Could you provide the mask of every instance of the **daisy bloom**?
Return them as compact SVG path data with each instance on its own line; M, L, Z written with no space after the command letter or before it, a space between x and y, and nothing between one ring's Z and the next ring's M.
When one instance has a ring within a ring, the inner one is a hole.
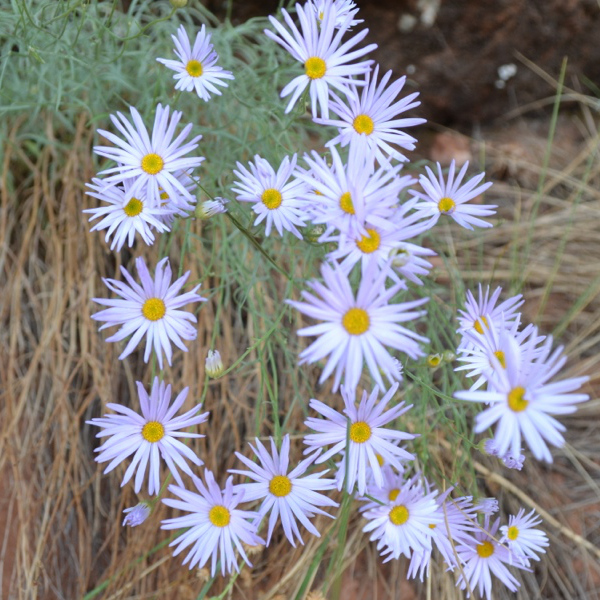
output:
M170 108L158 104L151 136L150 137L138 111L132 105L130 109L134 125L120 112L110 116L113 125L124 136L125 140L105 130L98 130L98 133L117 146L94 146L94 152L117 162L117 166L103 171L99 175L109 175L103 182L117 184L131 178L136 178L127 194L133 197L142 192L154 207L159 207L161 188L171 199L181 195L194 202L191 194L175 175L177 171L193 169L201 164L203 157L184 157L197 148L201 135L194 137L191 141L184 143L192 127L191 123L185 126L182 132L174 139L175 130L182 116L181 112L175 111L169 116Z
M256 437L256 447L250 445L260 464L256 463L236 452L236 457L248 467L249 471L232 469L228 472L244 475L255 482L242 484L238 486L244 493L244 501L263 500L258 512L262 517L270 512L267 540L268 547L277 521L280 517L285 534L291 545L295 547L295 538L304 545L298 526L297 520L313 535L320 537L320 533L309 519L317 513L335 518L321 509L320 506L337 507L338 503L319 493L336 487L332 479L321 479L328 471L305 475L306 471L316 458L315 454L306 459L293 469L289 471L289 458L290 442L289 435L284 435L280 453L271 437L271 454Z
M151 509L148 502L140 502L136 506L128 508L123 511L126 515L122 524L124 526L134 527L143 523L151 513Z
M477 587L480 595L488 600L492 600L492 573L511 591L516 592L520 584L505 565L510 562L510 552L495 540L499 524L499 519L496 520L490 529L488 516L486 516L483 529L477 529L471 542L458 545L456 550L459 558L462 563L462 567L457 584L462 590L467 589L467 598L471 597L468 589L473 590Z
M281 98L292 96L284 112L289 113L305 89L309 86L313 118L317 116L317 104L326 119L329 115L329 85L344 93L351 93L349 84L361 85L361 81L355 81L353 77L360 77L369 71L372 59L351 64L355 60L367 54L376 48L376 43L357 50L351 50L364 39L369 30L365 30L353 36L342 44L341 40L352 24L352 14L348 13L343 23L336 28L337 9L329 2L324 8L322 20L319 20L310 4L304 7L296 3L296 9L302 32L301 33L286 10L280 10L290 31L273 16L268 17L277 34L265 29L265 34L278 43L304 66L304 74L295 78L282 89Z
M256 526L251 522L259 517L258 513L237 508L238 504L244 499L233 484L232 477L228 477L224 490L220 489L211 471L205 470L205 485L200 478L193 476L193 482L199 494L188 490L181 486L169 485L168 490L180 499L167 498L162 500L165 505L189 513L188 515L163 520L161 528L167 530L188 528L168 545L176 547L173 557L189 547L189 551L182 565L189 563L189 569L202 567L211 559L211 577L215 575L219 559L222 575L231 573L234 569L239 572L236 556L236 549L248 565L252 566L242 544L253 546L265 543L256 533Z
M548 381L565 365L566 359L561 346L552 353L552 339L550 335L539 350L530 346L521 347L513 340L509 339L504 355L506 368L497 368L497 377L488 391L460 391L454 394L457 399L485 403L488 407L475 418L475 432L479 434L498 422L494 437L499 456L504 456L509 452L516 456L520 455L523 436L537 459L552 462L552 456L546 442L558 447L564 444L562 433L566 428L551 415L572 414L576 409L576 404L590 399L587 394L573 393L590 378L584 376L555 382Z
M334 27L339 28L345 26L348 16L354 17L358 13L359 9L353 1L349 0L308 0L307 5L312 5L314 11L319 21L322 22L325 16L325 12L327 8L334 8L336 15ZM351 27L363 22L363 20L357 19L352 19L348 26Z
M171 386L161 382L155 377L149 396L141 382L136 382L141 409L141 415L127 407L114 403L108 403L107 407L116 413L93 419L86 423L103 428L95 437L110 437L95 451L100 453L95 460L100 463L111 461L103 473L108 473L133 453L133 459L126 471L121 486L125 485L136 473L134 490L139 493L148 467L149 473L149 494L157 494L160 490L160 458L164 460L176 481L183 486L177 467L191 476L192 472L184 459L186 458L197 466L204 464L190 448L176 438L199 438L204 436L200 434L183 432L182 429L205 422L209 413L198 414L201 407L199 403L181 416L175 416L187 398L189 388L184 388L171 405Z
M189 277L190 270L171 285L172 271L167 258L162 259L157 265L154 281L150 275L143 257L138 257L135 262L142 285L137 283L125 268L121 266L121 271L128 284L112 279L102 279L107 287L121 297L121 299L92 298L95 303L110 307L92 315L92 319L106 322L98 330L122 324L121 330L105 340L109 342L119 341L133 334L119 358L123 359L132 353L145 334L146 342L144 361L148 362L153 346L156 353L160 368L163 369L162 352L166 354L168 364L171 365L172 355L171 341L183 351L188 352L182 340L195 340L197 333L195 328L191 323L196 323L196 317L192 314L179 309L189 303L207 301L195 293L200 287L200 283L191 291L181 295L177 295Z
M415 439L416 435L383 427L394 421L413 406L407 406L402 402L386 410L399 386L396 382L382 398L378 400L379 388L376 386L368 397L364 390L358 408L355 404L355 393L353 389L341 388L345 406L344 415L313 398L308 405L325 419L309 417L304 424L318 433L306 435L303 442L308 446L305 454L329 445L333 446L317 458L316 463L321 463L339 453L345 458L339 466L337 481L340 491L346 477L346 490L351 494L357 482L359 495L364 495L367 488L368 467L376 485L380 487L384 486L384 477L378 459L378 454L390 465L401 471L404 467L401 461L414 460L414 456L397 445L399 441Z
M340 118L314 119L318 123L339 128L339 134L325 145L330 146L338 144L344 147L350 144L350 153L365 151L365 146L370 150L375 152L375 156L380 165L388 165L391 158L403 162L409 160L396 147L411 151L415 149L416 139L403 131L404 128L416 126L425 123L425 118L398 118L401 114L420 105L415 100L419 93L411 94L399 100L395 100L406 82L405 76L386 87L392 75L391 70L386 73L378 84L379 65L377 65L372 75L368 72L365 85L360 92L354 83L350 85L351 93L346 96L347 104L333 93L329 109Z
M492 224L480 218L495 214L496 205L480 205L466 204L471 200L480 195L491 186L491 182L479 185L486 173L481 173L460 186L468 167L469 162L465 163L455 179L455 161L453 160L450 166L447 180L444 180L441 165L437 162L438 174L437 179L430 168L426 166L427 176L421 175L418 180L425 193L413 190L409 192L423 201L414 208L421 210L423 215L431 217L431 227L435 224L441 215L448 215L463 227L472 230L474 226L486 228L492 226Z
M296 166L297 157L294 153L293 158L285 157L276 172L269 163L258 155L254 156L254 163L250 163L250 171L238 162L234 173L238 179L231 188L237 195L238 201L253 203L253 211L258 215L254 223L256 225L266 220L265 234L269 237L273 224L282 237L284 229L294 234L297 238L303 239L296 226L304 227L306 217L305 202L302 198L305 192L305 186L303 182L295 178L289 181Z
M228 87L224 79L232 80L234 77L231 72L227 71L216 65L218 56L210 42L211 35L206 33L204 24L196 36L193 48L184 27L180 25L176 35L171 36L175 45L175 53L179 60L170 60L162 58L155 59L176 73L173 77L177 82L174 89L191 92L195 90L198 96L206 102L210 99L210 94L221 95L221 91L217 89L216 85Z
M317 295L302 291L303 302L290 300L286 301L303 314L323 322L298 330L298 336L319 336L314 342L300 353L300 364L316 362L328 357L327 361L319 380L321 384L334 372L333 392L337 390L344 374L346 387L356 389L363 369L363 360L367 363L371 375L381 389L385 388L379 369L389 374L398 373L397 364L384 346L404 352L414 359L423 354L418 342L428 340L399 324L422 316L424 311L414 310L427 302L427 298L390 305L389 301L404 285L401 281L386 290L387 269L379 271L373 261L362 277L358 291L355 297L346 274L340 266L323 263L321 273L325 283L313 281L307 284Z
M410 558L413 551L420 553L430 551L434 528L442 523L435 500L438 491L425 494L421 485L417 484L413 486L405 486L393 501L365 512L362 516L369 521L362 530L366 532L371 532L370 541L378 541L377 548L383 556L387 555L385 562L392 559L397 559L402 555Z
M109 241L110 237L114 234L110 249L120 251L126 241L131 248L137 233L147 245L152 245L155 239L152 228L160 232L170 231L168 226L161 219L173 213L168 209L161 207L153 207L142 194L139 198L129 196L128 192L132 180L125 180L122 186L108 186L99 179L94 177L91 184L85 184L92 190L85 193L107 203L109 205L83 210L83 212L92 214L90 221L103 217L100 221L95 224L90 231L107 229L105 240Z
M512 514L509 518L509 524L501 527L502 537L499 542L507 545L509 550L516 556L523 565L529 566L529 559L539 561L540 559L537 553L545 553L545 547L549 546L549 541L545 532L536 528L542 521L532 508L529 514L525 515L525 509L521 508L516 516Z

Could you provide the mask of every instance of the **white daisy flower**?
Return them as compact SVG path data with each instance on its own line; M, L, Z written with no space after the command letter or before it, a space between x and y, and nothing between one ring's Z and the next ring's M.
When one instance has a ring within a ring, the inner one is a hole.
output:
M210 98L210 94L221 95L221 91L214 86L228 87L224 79L232 80L234 77L231 72L227 71L216 65L218 56L210 42L211 34L205 32L205 25L202 25L200 32L196 36L193 48L184 27L180 25L176 35L171 36L175 45L175 53L179 60L173 60L158 58L156 60L175 72L174 78L177 82L174 89L190 92L195 91L200 98L207 102Z
M468 589L474 590L478 587L479 595L488 600L492 600L492 573L511 591L516 592L520 584L505 565L510 561L509 551L494 539L498 530L499 518L489 529L489 517L486 516L483 529L476 530L471 542L458 545L456 550L462 565L457 584L463 590L467 589L467 598L471 597Z
M266 220L265 234L269 237L273 224L282 237L284 229L294 234L297 238L303 239L296 226L305 227L306 212L305 207L306 203L302 197L305 193L305 183L295 178L289 181L296 166L297 157L294 153L293 158L285 157L276 173L267 160L255 154L254 163L249 163L250 171L237 161L237 169L233 171L239 181L234 182L232 189L236 194L239 201L253 203L253 211L258 215L254 223L256 225Z
M497 306L496 305L502 291L502 287L497 287L490 298L490 286L486 286L485 294L483 293L481 284L478 284L478 300L476 301L472 292L467 290L466 295L465 310L459 310L459 327L456 331L463 337L458 350L472 348L473 345L469 338L465 338L465 333L472 332L482 335L484 331L489 328L488 318L509 330L520 318L520 313L516 310L525 302L521 293L504 301Z
M437 491L425 494L421 485L412 486L404 486L400 492L393 501L365 512L363 516L369 521L362 529L366 532L371 532L370 541L378 541L377 548L383 556L387 556L383 562L398 558L402 555L410 558L413 551L420 553L431 551L431 540L434 534L431 525L437 526L443 523L437 509L435 498Z
M174 111L170 117L170 108L158 104L152 133L150 137L139 113L132 105L130 109L134 124L134 127L121 112L110 116L112 123L124 137L125 141L112 133L98 129L98 133L117 146L95 146L93 151L116 162L118 166L99 172L100 175L110 175L104 179L104 183L117 184L129 178L136 178L128 193L133 197L140 193L144 193L147 199L157 208L160 204L161 187L170 199L181 195L193 202L194 198L174 173L182 170L187 171L200 165L204 158L200 157L184 157L196 148L202 136L198 135L189 142L183 143L192 128L192 123L186 125L181 133L174 139L175 130L182 116L182 112Z
M500 540L500 544L506 544L508 548L518 559L525 566L529 566L529 559L540 560L538 553L545 553L545 547L549 546L549 541L546 534L543 530L534 528L542 522L542 521L532 508L529 514L525 515L525 509L521 508L516 516L512 514L509 518L509 524L501 527L502 538Z
M140 198L132 197L127 193L133 180L125 180L123 186L108 186L101 180L93 177L92 184L85 184L92 190L85 193L109 204L108 205L84 210L82 212L91 214L90 221L102 217L102 219L93 226L90 231L107 229L105 240L108 241L114 233L110 249L120 251L126 241L131 248L137 233L147 245L152 245L155 239L152 227L161 232L169 231L169 227L161 220L166 216L172 214L169 209L161 207L152 207L142 194Z
M367 488L368 467L376 485L380 487L384 486L384 477L377 456L381 456L390 465L400 470L404 468L401 460L414 460L414 456L396 444L400 441L414 439L416 435L384 427L409 410L413 405L405 406L404 401L386 411L386 408L400 386L396 382L385 395L378 401L379 388L376 386L368 397L365 389L358 407L355 404L355 393L353 389L341 388L345 406L344 415L313 398L308 405L314 410L325 417L325 419L309 417L304 424L318 433L306 435L303 442L308 446L305 454L329 445L333 446L317 458L316 463L322 463L338 453L344 457L339 466L337 480L338 490L342 489L346 477L346 490L351 494L357 482L359 495L364 495Z
M343 24L336 28L337 10L330 5L325 6L322 20L318 19L311 5L303 6L296 3L296 9L300 23L302 34L298 29L285 9L280 10L291 33L271 15L269 20L278 33L265 30L265 34L285 48L292 56L304 66L304 74L295 78L282 89L281 97L292 96L284 112L289 113L307 86L310 87L311 106L313 118L317 116L317 104L326 119L329 115L329 85L344 93L350 93L349 84L361 85L361 81L355 81L352 77L360 77L369 71L372 60L368 60L350 64L354 60L367 54L376 48L377 44L370 44L366 47L350 51L367 36L368 30L364 30L352 37L342 44L341 40L350 27L352 20L352 14L348 13Z
M121 271L128 284L112 279L102 278L107 287L123 299L92 298L95 303L110 307L92 315L92 319L106 322L98 330L122 324L121 330L105 340L109 342L119 341L133 334L119 358L121 360L130 354L145 335L146 343L144 361L148 362L153 346L156 353L160 368L163 368L162 356L163 350L171 366L172 353L171 342L183 351L188 352L182 340L195 340L197 333L195 327L191 323L196 323L196 317L192 314L180 310L186 303L203 302L207 300L195 293L200 288L199 284L191 291L181 295L177 295L189 277L190 270L171 285L172 271L167 258L163 259L157 264L155 278L151 278L143 257L138 257L135 262L141 282L141 286L134 280L125 268L121 266Z
M256 533L256 526L251 522L259 517L257 512L237 509L237 505L244 499L233 484L232 477L228 477L224 490L220 489L211 471L205 470L206 486L199 477L191 477L199 494L174 485L168 487L169 491L180 499L165 498L161 501L166 505L191 514L163 520L161 528L167 530L187 528L185 532L171 542L168 546L176 546L173 556L177 555L187 548L191 547L182 565L189 563L189 569L202 567L211 559L211 576L215 576L219 559L222 575L231 573L234 569L239 572L236 556L236 549L248 565L252 566L245 552L242 544L253 546L265 543Z
M520 453L523 436L537 459L552 462L552 456L546 442L561 448L564 443L562 433L566 428L552 416L573 413L576 409L576 404L588 400L589 395L572 393L590 378L583 376L552 383L548 381L565 365L566 357L561 355L564 348L560 347L551 353L552 339L549 335L540 350L529 346L521 347L510 337L504 351L506 369L498 369L496 377L487 391L461 391L454 393L457 399L484 403L490 407L478 414L475 420L475 432L479 434L498 422L494 438L499 456L510 452L517 457Z
M372 151L380 165L388 165L391 158L401 162L409 161L396 147L411 151L415 149L416 139L406 133L401 129L422 124L427 120L420 118L398 118L400 114L419 106L420 102L414 101L419 93L414 93L395 101L406 81L405 76L386 87L392 75L391 70L386 73L378 84L379 64L372 74L368 73L366 77L366 84L359 93L355 84L351 84L351 93L346 96L347 104L333 93L330 108L340 119L330 119L317 118L314 122L339 128L339 135L326 144L327 147L338 144L345 148L350 143L350 153Z
M285 300L302 313L314 319L319 319L321 323L298 330L298 336L319 336L314 342L300 353L300 364L316 362L328 357L327 362L319 379L321 384L334 372L333 392L337 390L343 374L347 388L356 389L363 369L363 360L367 363L370 374L381 389L386 389L379 369L390 374L399 372L394 359L384 346L404 352L414 359L423 354L418 342L428 342L426 338L407 329L399 324L422 316L426 313L415 309L427 302L427 298L390 305L390 300L404 285L401 281L386 290L385 283L388 275L386 270L379 271L373 262L363 275L356 297L352 291L347 275L339 265L332 266L324 262L320 270L325 284L315 281L307 282L309 286L320 298L309 292L302 291L304 302Z
M353 1L349 0L308 0L307 5L312 7L319 21L322 22L325 16L326 9L333 8L336 14L334 27L339 28L345 26L348 16L353 17L358 13L359 9ZM363 22L361 19L352 19L347 27L352 27Z
M446 182L442 172L441 165L437 162L438 174L437 179L430 168L426 166L427 176L420 175L419 182L425 193L410 189L411 194L423 201L414 208L421 211L423 215L431 217L431 227L435 224L441 215L448 215L461 226L471 230L476 226L486 228L494 225L478 217L489 216L495 214L496 205L481 205L467 204L471 200L480 195L491 186L492 182L479 185L485 176L483 172L467 181L464 185L460 185L467 170L469 162L465 163L455 179L455 161L453 160L450 166Z
M100 418L95 418L85 423L104 428L96 437L111 436L95 451L100 453L95 460L100 463L111 461L104 471L106 475L133 453L133 459L125 473L121 486L125 485L135 474L135 492L140 493L147 467L149 472L148 494L157 494L160 490L160 458L164 460L176 481L183 486L177 467L191 476L192 472L184 459L186 458L197 466L204 464L190 448L176 438L199 438L205 435L183 432L182 429L205 422L209 413L198 414L202 404L198 404L182 415L175 416L187 398L189 388L184 388L171 405L171 385L166 385L155 377L149 397L141 382L136 382L141 410L141 415L127 407L114 403L108 403L106 407L119 414L108 414Z
M245 476L256 482L242 484L238 486L244 493L245 501L264 499L258 511L261 517L270 512L267 540L268 547L277 521L280 517L285 534L291 545L295 547L295 538L304 545L298 526L297 520L313 535L320 537L320 533L309 519L316 513L336 518L319 508L320 506L337 507L337 503L319 492L334 489L335 483L330 479L321 479L328 471L305 475L306 471L316 458L315 454L306 459L288 473L290 443L289 434L283 437L280 454L271 437L271 455L256 437L256 447L250 445L261 464L256 463L236 452L236 457L248 467L250 471L232 469L228 471Z

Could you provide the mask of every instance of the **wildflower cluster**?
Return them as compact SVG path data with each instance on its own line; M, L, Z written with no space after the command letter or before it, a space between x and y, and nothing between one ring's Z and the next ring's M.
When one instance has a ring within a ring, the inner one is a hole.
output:
M341 410L314 397L308 404L303 461L292 465L290 434L248 444L252 457L235 452L243 468L232 468L223 488L210 470L197 474L204 461L180 439L205 437L182 430L204 424L210 416L197 404L179 415L188 395L187 387L171 403L171 386L155 377L150 393L138 382L139 412L117 403L106 405L113 413L90 421L107 440L97 449L99 462L108 462L107 473L131 457L121 485L133 479L135 492L140 492L148 472L148 494L162 496L161 467L164 462L175 482L163 504L187 514L164 519L162 529L185 530L170 544L190 568L210 565L211 575L239 570L237 555L250 566L247 546L270 545L279 522L290 545L304 544L304 531L319 537L316 515L334 518L338 502L326 494L335 490L362 502L363 528L385 560L408 558L408 577L424 579L435 547L449 570L458 569L457 586L492 598L492 573L513 592L519 584L510 569L527 569L549 543L537 516L522 509L503 526L490 516L499 509L495 499L475 503L471 495L449 496L456 487L431 481L409 445L419 434L402 421L412 406L399 399L403 374L426 354L427 338L414 330L416 321L425 318L428 299L415 294L433 266L426 260L436 252L421 245L420 237L447 216L466 229L490 227L495 205L469 203L489 188L482 172L466 180L468 162L458 170L453 160L446 176L440 165L416 178L404 172L417 139L404 131L425 121L403 114L418 107L417 92L401 97L407 78L393 79L391 70L380 76L379 66L365 58L375 45L359 46L368 30L356 31L358 8L347 0L310 0L295 7L297 22L285 9L264 33L300 63L303 72L284 86L280 97L289 98L285 113L308 100L313 122L338 129L321 151L289 154L274 166L257 153L247 165L237 161L230 190L242 207L249 203L255 226L283 237L310 238L327 248L318 279L307 281L299 299L286 299L288 305L313 322L297 330L298 336L314 338L299 354L299 364L317 365L320 385L330 379ZM497 424L494 438L485 443L487 453L499 456L510 469L523 467L522 436L536 458L552 461L547 444L561 446L563 426L552 416L572 412L587 396L576 392L586 377L550 382L567 360L533 325L520 329L521 295L498 303L501 290L483 293L481 285L477 302L470 291L459 321L458 369L477 379L469 391L456 392L455 398L489 405L474 419L477 434ZM208 218L227 211L229 198L212 198L195 207L202 156L193 156L202 136L186 141L193 127L189 123L175 136L182 114L158 103L151 132L134 106L129 109L134 123L120 113L110 119L120 135L98 130L113 146L96 146L96 153L115 162L89 185L89 195L109 205L84 211L103 218L93 229L106 229L113 250L132 245L137 235L147 244L170 229L176 218ZM182 307L207 300L198 294L199 285L182 294L191 272L174 280L167 257L157 263L153 278L141 256L136 259L139 282L122 266L125 282L106 278L105 285L120 298L93 300L107 308L91 316L105 327L121 326L107 341L129 340L119 358L124 360L145 337L144 362L154 354L162 370L163 354L172 365L172 344L186 352L185 342L196 339L196 317ZM156 59L175 73L176 90L195 93L206 103L235 77L217 65L218 58L204 25L191 43L183 25L173 37L177 60ZM129 509L124 523L139 526L151 512L155 498ZM216 378L226 373L219 352L209 351L205 376ZM453 351L427 358L431 367L455 360ZM182 473L191 479L195 492L186 487Z

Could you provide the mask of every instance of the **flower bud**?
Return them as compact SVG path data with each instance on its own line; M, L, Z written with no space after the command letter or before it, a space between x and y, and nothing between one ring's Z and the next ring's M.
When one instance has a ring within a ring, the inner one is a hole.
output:
M216 214L225 213L227 210L226 205L228 200L217 196L214 200L207 200L199 202L195 208L194 215L201 220L207 220Z
M432 354L427 357L427 363L429 367L434 368L438 367L442 360L442 355L440 354Z
M221 376L225 370L220 354L218 350L209 350L208 355L205 362L205 369L208 376L213 378L217 378Z
M135 506L126 509L122 512L126 513L126 516L123 522L123 526L128 525L126 526L134 527L139 525L145 521L150 514L151 511L150 506L147 502L141 502Z
M170 4L176 9L183 8L188 5L188 0L170 0Z

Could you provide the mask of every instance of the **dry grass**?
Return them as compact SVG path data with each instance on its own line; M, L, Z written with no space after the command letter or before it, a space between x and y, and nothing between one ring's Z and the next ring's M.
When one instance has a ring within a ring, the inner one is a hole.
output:
M92 456L97 443L85 420L97 415L106 402L134 397L134 380L150 381L150 370L137 353L120 363L117 348L104 342L89 314L93 311L92 297L104 294L100 276L113 276L120 259L95 235L90 235L81 211L85 204L83 186L95 172L91 156L91 129L82 115L67 152L49 143L35 155L19 140L19 121L11 128L2 166L0 230L0 468L5 483L0 499L0 566L2 598L80 598L102 582L109 582L97 597L105 599L176 598L182 600L198 598L208 577L206 571L181 569L179 558L171 560L167 534L157 527L168 511L160 506L146 525L131 531L121 528L122 509L137 502L131 487L118 488L122 469L103 477ZM444 230L439 240L452 248L447 266L439 265L436 282L447 286L454 279L454 265L461 265L464 278L502 283L525 281L527 315L547 332L555 329L567 346L571 376L590 374L589 393L596 398L600 340L600 234L600 161L586 162L599 137L589 136L573 154L553 158L540 196L517 183L527 173L537 180L542 164L520 156L517 173L497 184L495 192L509 199L502 209L503 221L485 236L485 254L478 256L472 237ZM272 314L280 308L264 290L273 285L283 298L286 282L274 274L247 290L230 290L218 269L202 273L198 265L211 264L211 249L223 242L220 230L194 221L191 232L211 240L208 245L191 238L195 259L184 264L212 295L199 313L198 339L187 354L178 353L168 378L189 385L197 398L207 384L205 407L211 411L210 435L197 443L208 468L221 473L233 466L233 455L258 428L263 436L271 433L270 410L259 382L269 380L279 394L281 415L290 414L286 431L301 432L302 404L290 405L295 397L309 398L309 380L292 394L289 372L261 374L261 356L269 348L255 339L265 330L260 313ZM475 465L482 491L498 497L505 512L515 512L523 503L543 510L552 546L532 576L523 573L519 598L597 599L600 586L600 470L599 401L594 399L566 420L568 445L555 453L555 464L549 467L528 460L522 472L497 471L496 464L485 458ZM381 565L374 548L360 532L360 518L353 512L342 557L344 576L340 582L326 581L331 586L341 585L343 599L428 597L440 600L463 597L438 566L423 586L405 583L403 562ZM231 588L230 597L248 599L296 598L322 542L312 538L305 548L293 550L281 537L268 549L254 554L255 569L244 569ZM217 322L219 327L218 344L226 364L232 364L251 346L246 362L225 378L205 384L204 361ZM322 566L309 577L306 591L322 585L337 540L327 536L334 523L324 518L317 523L326 541ZM529 215L539 199L539 213L532 230L531 251L526 263L516 261L530 227ZM430 452L441 470L449 470L453 453L442 439ZM252 317L235 307L237 294L245 294L260 309ZM507 164L511 157L493 144L485 150L495 166ZM40 123L50 141L57 134L50 119ZM223 592L229 580L217 579L209 594ZM241 268L252 268L252 259L241 257ZM180 255L176 235L170 255ZM146 253L156 260L156 247ZM495 598L511 597L500 591Z

